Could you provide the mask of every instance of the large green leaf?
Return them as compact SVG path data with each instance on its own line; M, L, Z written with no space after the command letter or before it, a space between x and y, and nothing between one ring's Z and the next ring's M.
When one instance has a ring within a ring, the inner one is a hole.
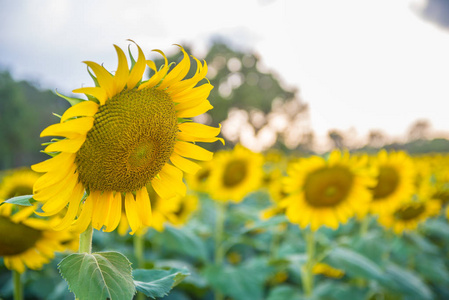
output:
M22 195L24 196L20 196L14 197L0 203L0 206L6 203L19 205L22 206L32 206L32 203L30 202L34 202L33 195Z
M410 271L393 264L389 264L386 268L386 273L382 280L382 284L387 287L396 292L400 292L409 296L407 299L421 299L419 300L433 299L432 293L428 286L422 281L420 277Z
M379 266L374 262L362 254L358 253L346 248L334 248L329 254L326 260L330 265L336 268L344 270L346 274L357 278L361 278L378 280L382 279L383 272Z
M171 250L181 253L185 254L191 257L196 258L202 261L207 261L208 257L207 249L204 241L191 231L186 229L180 230L167 225L162 235L162 242L164 246Z
M273 268L268 265L268 263L261 259L255 259L239 266L221 265L209 265L204 268L203 275L213 288L225 295L237 300L245 300L250 299L255 300L263 298L263 294L264 284L268 277L272 274Z
M298 287L289 286L287 285L283 285L275 287L269 292L267 299L268 300L287 300L285 299L294 300L300 300L304 299L300 290Z
M187 269L154 270L137 269L133 271L134 282L137 290L143 293L147 296L152 298L163 297L167 295L173 287L177 285L185 278L190 275Z
M70 255L62 260L59 265L60 272L64 279L68 282L69 288L79 300L96 300L109 299L114 300L131 299L135 293L135 288L132 276L130 263L126 257L117 252L102 252L90 254L84 253Z

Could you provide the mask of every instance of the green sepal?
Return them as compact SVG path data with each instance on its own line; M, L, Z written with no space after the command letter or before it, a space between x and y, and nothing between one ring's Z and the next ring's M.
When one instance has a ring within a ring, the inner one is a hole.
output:
M179 269L174 268L169 270L149 270L139 269L133 270L134 283L136 287L137 291L144 293L147 296L153 298L164 297L177 285L185 278L190 275L189 271L185 268Z
M96 300L109 299L113 300L128 299L132 299L136 291L132 276L132 271L129 260L123 255L117 252L102 252L100 253L80 253L72 254L64 258L58 265L59 270L62 276L67 282L70 290L75 294L76 298L86 300Z
M128 45L128 51L131 63L131 65L130 72L134 66L136 63L136 62L131 52L130 47L132 45Z
M72 106L84 101L86 100L70 97L60 94L56 89L55 92L59 97L60 97L68 101L71 105Z
M36 202L37 201L33 199L33 195L24 195L20 196L14 197L0 203L0 206L6 203L18 205L23 206L32 206L32 202Z
M52 114L60 119L62 118L62 116L58 114L54 113L52 113Z
M91 72L88 66L87 69L87 70L90 76L94 82L94 83L96 87L100 87L100 86L97 79Z

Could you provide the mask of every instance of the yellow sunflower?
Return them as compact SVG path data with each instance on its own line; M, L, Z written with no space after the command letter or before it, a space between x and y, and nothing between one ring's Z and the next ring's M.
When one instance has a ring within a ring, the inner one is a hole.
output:
M339 223L345 223L350 218L366 210L371 197L369 189L375 185L374 176L366 166L366 157L352 157L346 152L336 150L331 152L327 160L318 156L313 156L301 159L296 163L292 163L287 170L288 175L285 179L285 192L289 195L282 201L281 206L286 207L286 216L293 223L299 224L302 229L310 225L313 232L323 225L334 229L338 228Z
M391 228L396 234L400 234L404 232L416 229L419 224L424 222L430 217L438 215L441 209L441 205L439 201L435 199L430 199L426 200L422 199L418 200L410 199L401 203L391 212L382 214L378 218L378 222L383 226L387 228Z
M372 190L373 198L370 204L370 212L373 214L379 214L388 213L395 209L400 202L411 197L415 191L414 187L415 181L415 174L413 162L409 155L404 152L394 152L388 153L384 150L381 150L375 158L373 158L373 164L378 171L377 184Z
M3 177L0 182L0 202L17 196L30 195L33 193L33 186L36 181L39 177L39 174L29 169L24 168L20 169L7 171Z
M89 100L81 100L63 113L60 123L47 127L40 135L65 137L49 144L44 151L54 157L33 166L33 170L46 173L34 184L34 199L44 202L42 209L45 215L56 214L68 205L67 213L56 229L61 229L71 226L78 232L84 231L91 222L95 229L110 232L118 226L121 216L123 195L126 216L133 234L140 228L152 225L151 206L146 186L149 183L161 198L168 199L177 194L184 195L186 190L183 180L183 172L194 173L201 167L187 158L198 160L211 160L213 153L198 146L194 142L213 142L221 139L216 137L221 130L187 120L213 108L207 98L213 86L206 80L207 66L194 57L197 66L193 76L188 77L191 61L181 46L184 57L173 69L161 50L153 50L164 56L165 64L158 69L153 61L147 60L138 44L138 58L135 62L131 55L131 69L122 49L114 45L118 58L118 66L114 76L99 64L89 61L84 62L93 72L96 86L77 89L72 92L86 94ZM154 73L147 81L142 78L147 65Z
M5 204L0 207L0 255L3 259L5 265L8 269L23 273L26 268L36 270L40 269L43 265L49 263L56 251L61 251L66 250L68 245L73 241L73 235L67 231L54 231L52 228L56 219L48 219L32 217L36 207L21 207L11 204Z
M261 154L252 152L252 151L240 145L236 145L233 150L227 150L218 152L214 160L209 180L209 193L214 200L240 202L249 193L258 189L262 181L263 175L263 158Z
M200 163L201 169L199 170L194 174L186 174L186 182L190 190L197 192L206 193L208 192L208 180L210 176L213 166L212 161L206 161Z
M285 208L280 206L281 201L287 196L284 189L282 172L278 169L274 169L270 172L265 174L265 183L272 205L266 209L261 212L261 219L267 219L272 217L278 215L285 213Z

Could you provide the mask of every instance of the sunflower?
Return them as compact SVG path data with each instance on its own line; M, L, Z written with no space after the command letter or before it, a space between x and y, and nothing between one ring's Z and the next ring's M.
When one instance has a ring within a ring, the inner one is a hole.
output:
M214 166L211 172L209 180L209 193L214 200L240 202L249 193L258 189L262 181L263 175L263 158L261 154L252 152L252 151L240 145L236 145L233 150L224 150L217 153L213 162Z
M415 174L413 162L409 155L404 152L394 152L388 153L382 149L374 159L372 163L378 171L377 184L372 190L373 198L370 204L370 212L373 214L387 214L396 208L397 205L402 201L411 197L414 194Z
M0 184L0 202L17 196L27 195L31 195L33 192L33 186L36 181L39 177L39 174L29 169L24 168L20 169L7 171L3 178L1 179Z
M49 263L54 256L56 251L61 251L66 250L68 245L73 241L74 237L69 231L54 231L52 227L57 219L48 219L33 217L33 214L36 207L21 207L11 204L5 204L0 207L0 255L3 259L5 265L8 269L23 273L26 267L30 269L36 270L40 269L43 265Z
M387 214L381 214L378 218L378 222L383 226L387 228L391 228L396 234L400 234L404 232L416 229L419 224L425 222L430 217L438 215L441 209L441 205L439 201L435 199L430 199L426 200L422 199L418 200L414 199L409 199L401 203L391 212Z
M205 161L212 159L213 153L198 146L194 142L213 142L221 139L216 137L221 130L188 120L213 108L207 98L213 86L206 80L201 84L207 73L207 65L194 58L196 66L193 76L188 77L191 61L183 48L179 46L185 57L173 69L162 51L154 50L163 56L165 64L158 69L153 61L146 60L141 48L137 45L138 55L136 62L130 52L131 68L122 49L114 45L118 58L118 66L114 76L98 63L88 61L84 62L94 72L93 78L96 86L76 89L72 92L85 94L89 100L81 100L66 111L58 124L52 125L43 130L40 136L57 136L64 137L49 144L44 151L54 157L33 166L33 170L46 173L34 184L34 199L44 202L42 208L44 216L56 214L68 205L67 213L57 228L61 229L71 226L77 232L83 232L90 224L97 230L113 231L120 223L123 197L125 213L133 234L140 228L152 225L151 206L146 185L150 184L162 199L168 199L178 194L183 195L187 192L183 180L183 172L194 173L200 169L199 165L188 158ZM154 74L147 80L142 79L147 65Z
M194 174L186 174L186 182L190 190L197 192L203 193L207 193L208 191L208 180L210 176L213 165L211 161L200 162L201 169L199 170Z
M274 169L267 173L266 173L264 178L265 185L268 191L268 194L272 203L272 205L266 209L261 212L261 219L268 219L274 216L279 215L285 213L285 208L280 206L280 204L287 195L284 190L284 186L282 183L283 178L282 173L279 169Z
M375 185L374 176L366 166L366 157L352 157L346 152L342 153L335 149L330 154L327 160L319 156L314 156L303 158L289 166L287 172L288 176L284 180L287 197L282 201L281 206L286 207L286 216L293 223L299 224L302 229L309 225L314 232L322 225L337 229L340 223L344 223L353 216L364 211L371 199L369 188Z

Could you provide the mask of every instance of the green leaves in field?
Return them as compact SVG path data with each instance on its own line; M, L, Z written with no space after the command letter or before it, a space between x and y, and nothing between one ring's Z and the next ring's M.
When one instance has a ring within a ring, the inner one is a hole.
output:
M185 278L190 275L187 269L156 270L149 270L137 269L133 271L134 283L138 291L143 293L147 296L152 298L163 297L167 295L173 287L177 285Z
M79 300L100 300L108 298L112 300L131 299L135 293L135 288L132 276L130 263L126 257L117 252L104 252L89 254L85 253L77 254L72 254L62 260L59 265L59 269L62 276L68 283L70 289Z
M327 260L330 265L336 268L344 270L348 274L354 277L369 279L381 280L383 275L384 275L382 269L378 265L368 258L356 252L349 249L343 248L334 248L329 254Z
M203 271L203 275L214 289L219 291L223 294L237 300L245 300L250 299L254 300L263 299L264 284L269 275L272 274L272 269L263 259L255 259L244 264L236 266L224 265L207 265Z
M6 203L19 205L22 206L32 206L32 203L30 202L34 202L33 195L22 195L24 196L20 196L14 197L0 203L0 206Z

